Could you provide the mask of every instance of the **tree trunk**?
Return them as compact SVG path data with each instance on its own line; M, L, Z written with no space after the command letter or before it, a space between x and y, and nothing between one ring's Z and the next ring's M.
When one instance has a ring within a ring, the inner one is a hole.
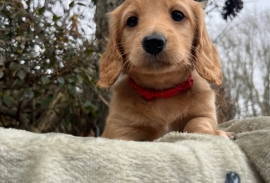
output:
M103 53L105 50L106 46L106 42L104 38L108 37L109 30L108 27L108 19L105 14L111 11L121 4L125 0L98 0L96 1L95 2L96 7L95 18L94 18L96 25L96 38L98 42L98 47L99 51Z
M42 132L49 132L52 130L50 129L55 129L57 125L59 125L61 118L62 120L63 110L67 107L68 103L68 99L66 94L61 92L59 92L51 103L47 110L43 112L37 123L37 129L35 130Z
M106 38L108 38L109 32L108 22L108 18L105 14L111 11L121 4L125 0L95 0L93 1L96 6L96 10L94 20L96 24L96 34L95 32L97 43L98 41L98 53L104 53L106 48L106 44L107 44ZM108 111L108 106L106 101L105 103L103 98L108 99L110 95L108 90L103 90L105 89L101 90L100 89L100 94L101 95L97 96L97 100L101 100L104 102L100 102L100 106L98 106L99 109L98 114L100 121L98 122L98 126L101 130L102 132L104 125L104 124ZM97 67L96 68L98 69L98 65L96 65Z

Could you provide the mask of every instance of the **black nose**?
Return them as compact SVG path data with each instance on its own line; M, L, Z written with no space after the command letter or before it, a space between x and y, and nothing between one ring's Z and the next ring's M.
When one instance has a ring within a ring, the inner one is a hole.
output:
M161 35L151 35L153 36L148 36L144 37L142 44L143 45L143 49L148 53L152 55L156 55L160 53L165 47L166 44L165 37Z

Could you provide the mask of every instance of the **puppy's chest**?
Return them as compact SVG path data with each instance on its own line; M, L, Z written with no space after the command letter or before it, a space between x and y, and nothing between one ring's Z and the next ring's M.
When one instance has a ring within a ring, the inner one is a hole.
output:
M119 89L116 89L115 97L115 101L119 101L116 103L120 106L124 106L121 109L116 111L123 111L127 110L127 114L129 114L129 119L143 125L149 124L153 124L155 126L168 126L176 121L180 121L184 118L189 114L190 105L191 101L189 92L184 92L179 95L169 98L157 98L148 101L141 96L128 85L127 86L125 81L119 84ZM122 90L123 87L127 90Z
M159 121L165 123L163 124L169 125L176 121L180 121L188 115L189 107L185 100L169 99L156 99L158 100L150 101L146 102L144 105L148 106L151 112L150 112L153 116L154 119L155 117L155 121ZM145 111L145 115L147 116L148 115L147 112L149 111Z

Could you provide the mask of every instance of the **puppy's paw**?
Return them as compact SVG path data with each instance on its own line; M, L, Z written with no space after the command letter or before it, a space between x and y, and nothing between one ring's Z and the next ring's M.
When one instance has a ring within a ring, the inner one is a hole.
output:
M236 140L236 133L232 132L226 132L226 133L230 140Z
M215 135L222 136L226 138L231 140L235 140L236 138L236 134L232 132L225 132L221 130L216 130L215 133Z

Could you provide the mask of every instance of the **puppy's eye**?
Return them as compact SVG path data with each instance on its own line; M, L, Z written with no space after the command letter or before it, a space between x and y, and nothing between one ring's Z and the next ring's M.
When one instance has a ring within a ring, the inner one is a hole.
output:
M174 21L182 21L183 20L185 16L184 15L181 11L176 10L171 12L171 16Z
M127 26L132 27L133 27L137 26L138 22L138 18L134 16L130 17L129 17L127 21Z

